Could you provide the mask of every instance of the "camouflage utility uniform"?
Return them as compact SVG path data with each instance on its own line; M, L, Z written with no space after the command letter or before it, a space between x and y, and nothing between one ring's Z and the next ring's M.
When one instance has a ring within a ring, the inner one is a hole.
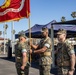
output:
M17 43L15 53L16 63L16 67L18 75L28 75L29 69L29 60L28 62L29 54L29 47L28 42L20 43L21 42ZM22 62L23 56L22 58L22 53L25 48L27 51L27 62L24 64L26 65L24 70L21 70Z
M70 55L74 53L74 50L72 45L68 43L67 39L66 41L62 43L58 43L57 48L58 52L57 53L57 61L58 71L58 75L67 75L69 70L70 70L70 64L71 66L70 61Z
M48 38L42 39L39 44L39 49L43 48L43 46L46 46L47 48L47 50L43 53L40 54L39 64L40 66L40 75L50 75L51 63L52 62L51 57L51 40L48 36Z

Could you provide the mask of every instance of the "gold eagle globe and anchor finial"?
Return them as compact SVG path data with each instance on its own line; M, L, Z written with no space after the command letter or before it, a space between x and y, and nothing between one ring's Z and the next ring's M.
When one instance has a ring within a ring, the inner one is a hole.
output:
M9 7L11 0L5 0L4 4L0 7L3 9Z

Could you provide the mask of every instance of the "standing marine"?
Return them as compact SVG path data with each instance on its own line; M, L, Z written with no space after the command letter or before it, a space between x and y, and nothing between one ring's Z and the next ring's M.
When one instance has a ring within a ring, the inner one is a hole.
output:
M48 32L48 28L42 28L42 33L43 37L40 42L39 44L35 45L34 45L31 43L30 42L31 47L32 47L36 50L30 50L30 53L35 53L40 54L39 65L40 69L39 67L39 71L40 75L50 75L51 63L52 63L51 56L52 49L51 48L51 40L49 36L48 37L49 30Z
M56 53L57 55L57 61L58 71L58 75L73 75L74 73L75 67L74 69L75 65L75 54L73 45L70 44L66 39L66 34L67 36L66 30L62 29L59 29L57 33L57 37L59 42L58 41Z
M30 46L29 48L27 37L23 34L20 34L19 36L19 40L16 45L15 48L15 54L16 64L17 74L20 75L29 75L29 59L28 61L29 57L29 52L30 48L29 50Z

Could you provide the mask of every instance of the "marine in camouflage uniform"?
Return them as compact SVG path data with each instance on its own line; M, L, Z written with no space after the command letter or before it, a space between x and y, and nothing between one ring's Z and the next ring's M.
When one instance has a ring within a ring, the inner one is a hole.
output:
M40 44L39 42L39 47L40 49L44 47L45 45L47 48L48 49L44 52L40 54L40 58L39 62L40 68L40 75L50 75L51 65L52 61L51 58L52 60L51 55L51 49L52 51L51 46L51 40L48 36L47 38L41 40ZM50 47L48 47L49 44Z
M75 65L75 61L72 61L74 58L75 57L75 52L74 52L74 49L72 45L68 43L68 41L66 39L64 40L62 39L62 36L64 36L64 39L66 36L65 36L66 35L66 31L62 29L60 29L57 34L58 35L59 43L57 44L57 66L58 66L58 75L73 75L74 72L74 65ZM73 67L71 66L73 64ZM70 57L72 56L73 58ZM69 73L70 71L71 73ZM64 35L61 34L64 34ZM62 40L61 39L62 39ZM72 62L73 62L73 63Z
M19 43L18 41L15 47L15 54L16 64L17 74L20 75L28 75L29 71L29 60L28 62L29 54L29 47L28 42L25 35L24 34L20 34L19 37ZM21 67L23 64L23 59L24 61L23 57L24 57L23 53L26 53L24 67L24 69L21 69ZM22 38L26 39L26 41L22 42L21 43Z
M39 44L35 46L32 44L30 45L34 48L38 50L35 50L31 53L39 53L40 55L39 63L40 67L39 69L40 71L40 75L50 75L51 63L52 63L51 56L51 50L52 52L51 45L51 40L48 36L48 29L46 28L42 28L42 33L44 36L45 37L41 40Z

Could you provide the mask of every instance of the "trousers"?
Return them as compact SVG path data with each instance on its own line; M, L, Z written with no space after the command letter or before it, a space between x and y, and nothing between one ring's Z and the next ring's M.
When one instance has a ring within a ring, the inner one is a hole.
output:
M68 75L68 70L69 72L70 67L58 67L58 75Z
M40 65L39 71L40 75L50 75L51 65Z
M21 63L16 63L16 67L17 73L19 75L29 75L29 65L28 64L26 65L24 70L21 69Z

